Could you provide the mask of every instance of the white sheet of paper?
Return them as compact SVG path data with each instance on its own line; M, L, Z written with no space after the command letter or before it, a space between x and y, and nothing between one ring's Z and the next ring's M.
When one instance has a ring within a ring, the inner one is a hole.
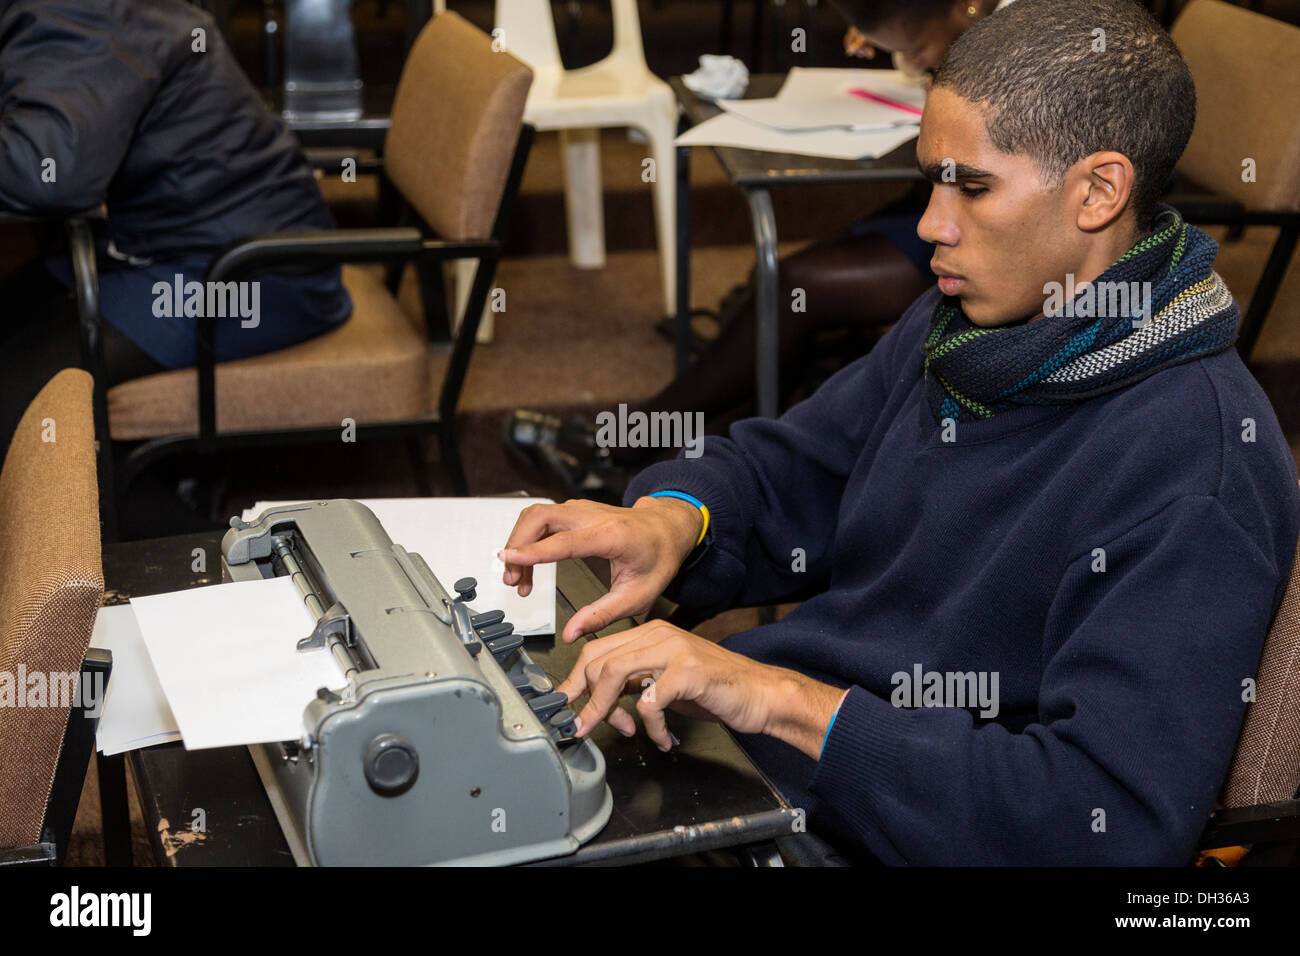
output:
M919 134L917 125L879 131L816 130L799 132L785 132L751 122L725 112L691 128L676 139L678 146L721 146L846 160L881 157Z
M333 655L324 649L299 653L295 643L310 634L315 623L290 577L221 584L135 599L132 603L149 656L188 750L298 739L303 735L303 710L320 687L341 688L345 679Z
M908 80L900 70L857 69L853 68L807 68L795 67L790 70L776 98L806 100L821 98L831 100L846 98L860 102L866 102L850 96L848 91L857 88L865 89L875 94L899 101L919 109L923 108L926 96L924 87Z
M178 726L152 665L132 606L128 604L99 608L89 646L111 650L113 657L113 666L97 730L97 748L107 756L181 738Z
M750 122L789 132L821 130L839 130L855 132L888 130L901 127L918 125L920 118L886 105L845 95L836 97L804 98L784 97L720 101L719 105L728 112Z
M449 593L455 580L468 576L478 580L477 597L471 604L478 611L501 609L517 633L525 636L555 633L556 621L556 569L554 563L535 567L532 591L524 599L501 581L505 566L496 558L496 552L503 548L521 510L534 503L553 503L550 499L513 497L507 498L435 498L367 499L360 501L375 514L392 540L410 552L419 553ZM242 513L245 521L255 520L265 509L301 502L259 502Z

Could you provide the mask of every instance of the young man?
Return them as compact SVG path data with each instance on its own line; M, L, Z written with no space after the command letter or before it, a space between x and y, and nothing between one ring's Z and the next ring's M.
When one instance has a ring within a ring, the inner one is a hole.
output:
M779 420L744 421L693 458L653 466L635 480L623 510L582 501L528 510L504 550L507 583L529 587L529 566L578 554L611 558L613 589L566 626L566 641L644 609L668 585L682 603L706 610L804 598L781 622L731 636L721 647L658 622L588 643L563 688L572 698L588 693L581 733L603 719L627 734L635 724L615 703L629 682L656 681L636 705L651 739L668 748L665 708L709 715L726 723L813 826L892 863L1187 863L1228 768L1246 705L1243 696L1295 555L1300 516L1296 469L1268 401L1232 348L1239 311L1213 269L1215 243L1155 200L1192 132L1196 97L1190 73L1168 36L1130 0L1018 0L965 33L940 69L924 115L917 158L935 187L918 232L934 244L938 287L921 296L877 348Z

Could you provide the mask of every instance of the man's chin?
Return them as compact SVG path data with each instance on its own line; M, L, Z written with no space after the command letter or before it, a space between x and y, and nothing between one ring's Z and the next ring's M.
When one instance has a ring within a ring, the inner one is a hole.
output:
M1020 323L1029 318L1023 311L1009 311L1004 308L999 308L978 296L963 295L959 297L965 317L974 325L981 328L993 328Z

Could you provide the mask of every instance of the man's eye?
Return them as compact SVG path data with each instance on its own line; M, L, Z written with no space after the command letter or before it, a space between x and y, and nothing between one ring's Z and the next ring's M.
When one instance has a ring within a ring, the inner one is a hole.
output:
M962 195L970 198L974 198L984 194L987 190L987 187L974 186L967 184L961 184L958 189Z

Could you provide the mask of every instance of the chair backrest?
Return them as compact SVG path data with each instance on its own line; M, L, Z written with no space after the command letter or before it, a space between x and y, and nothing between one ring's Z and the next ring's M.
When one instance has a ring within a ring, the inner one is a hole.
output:
M11 695L26 695L22 708L13 700L0 707L0 847L26 846L38 842L71 708L65 705L72 691L61 675L79 674L103 592L91 377L81 370L67 369L55 376L33 400L17 428L0 471L0 681L8 681ZM45 685L44 706L37 695L41 684ZM0 701L7 689L0 683Z
M498 211L522 126L523 111L533 72L508 52L493 52L491 38L450 10L432 19L419 34L409 54L396 91L384 152L387 175L421 216L443 238L450 240L484 239L489 236Z
M506 48L539 72L558 71L563 69L550 0L495 0L494 27L503 31ZM611 57L620 61L624 66L645 68L644 49L637 0L612 0L613 42Z
M637 0L612 0L613 30L613 56L621 60L628 66L636 65L646 68L639 10Z
M1300 556L1299 552L1292 568L1282 602L1276 613L1267 637L1256 676L1255 700L1249 705L1235 755L1219 800L1224 807L1239 807L1290 799L1300 785Z
M1197 118L1192 137L1179 164L1179 171L1201 186L1235 198L1252 210L1300 210L1300 83L1295 82L1296 64L1300 62L1300 28L1219 0L1196 0L1181 13L1171 32L1195 79L1197 94ZM1246 160L1254 160L1253 181L1242 181Z
M506 49L538 72L558 71L564 69L559 51L552 9L549 0L495 0L494 27L501 32Z

